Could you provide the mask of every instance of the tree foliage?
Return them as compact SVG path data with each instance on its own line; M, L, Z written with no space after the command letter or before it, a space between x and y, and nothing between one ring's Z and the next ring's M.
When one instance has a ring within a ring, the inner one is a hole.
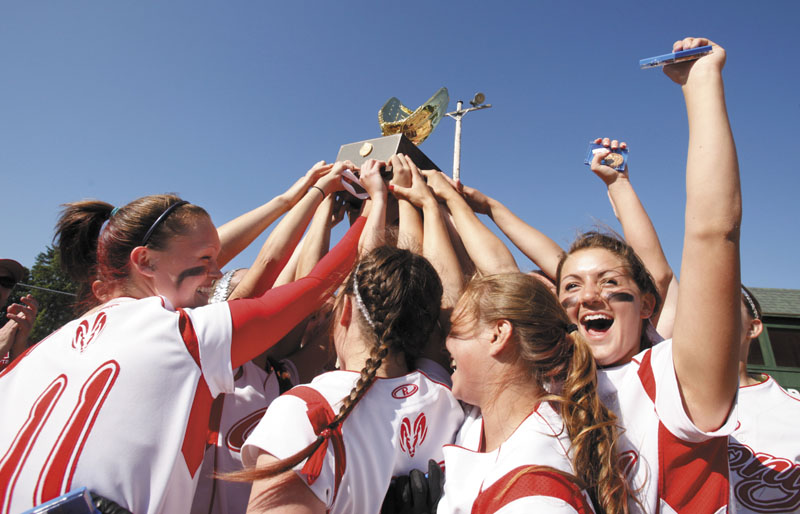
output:
M39 304L39 313L30 335L30 341L36 343L74 318L76 314L74 308L75 296L35 289L17 285L14 292L16 299L25 294L31 293L37 300ZM46 250L38 255L25 283L35 286L74 295L77 290L77 285L61 270L58 249L48 246Z

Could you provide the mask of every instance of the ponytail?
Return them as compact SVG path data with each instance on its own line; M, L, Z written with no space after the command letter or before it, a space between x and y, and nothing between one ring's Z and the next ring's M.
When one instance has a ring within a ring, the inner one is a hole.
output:
M87 200L63 205L63 209L56 226L54 241L59 252L62 271L74 282L78 285L77 304L89 307L98 304L92 293L92 284L97 275L97 252L98 238L105 223L109 219L114 208L111 204L105 202L93 200Z
M561 394L561 415L572 445L572 461L578 480L584 484L595 505L599 506L601 511L609 513L628 512L627 502L629 494L629 486L619 462L617 443L616 416L601 402L597 389L597 372L595 362L589 347L578 332L575 330L564 335L566 344L573 349Z

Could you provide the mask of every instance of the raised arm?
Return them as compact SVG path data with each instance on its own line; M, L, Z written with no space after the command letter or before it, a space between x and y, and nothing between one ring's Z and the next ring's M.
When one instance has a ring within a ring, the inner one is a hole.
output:
M320 177L329 172L333 165L320 161L313 166L304 176L299 179L285 192L259 207L240 216L224 224L217 229L220 240L221 250L217 260L219 266L223 267L248 246L268 227L277 219L299 202L306 192Z
M422 217L415 204L408 199L402 196L395 195L398 201L399 221L397 243L398 248L407 249L418 254L421 249L423 241L423 224ZM393 171L393 176L389 188L408 188L412 186L413 180L411 169L412 161L400 153L391 157L390 161Z
M308 276L289 284L269 290L260 297L229 301L233 326L233 337L231 347L231 361L234 369L267 350L282 338L285 334L319 307L343 280L354 264L357 255L358 241L367 220L362 217L355 222L342 239L317 265Z
M364 206L364 211L367 215L368 219L359 244L359 253L362 255L385 243L385 226L387 195L388 191L379 171L381 166L385 166L384 162L371 159L362 165L360 178L361 184L370 196Z
M663 70L671 79L682 86L689 122L689 147L687 156L685 234L681 272L681 282L673 340L673 356L676 374L688 413L698 427L705 430L712 430L721 426L728 415L737 389L738 379L737 372L740 335L740 283L739 236L741 217L741 198L737 155L725 105L722 71L726 56L723 48L705 39L687 38L674 44L673 51L712 44L713 52L697 60L668 66Z
M477 218L472 209L443 173L432 170L424 170L422 174L438 199L446 204L452 216L455 226L467 252L479 272L483 274L491 274L520 271L511 253L502 241Z
M418 169L410 159L404 157L404 166L409 172L411 179L410 187L395 185L390 186L392 192L399 201L408 202L416 208L422 209L423 238L422 247L422 255L429 260L436 270L442 282L443 292L439 320L440 331L435 331L428 341L423 351L422 356L437 362L447 369L450 365L450 357L444 349L445 337L449 330L449 318L463 288L464 276L459 259L453 246L439 203Z
M336 195L328 195L317 209L314 215L307 233L303 241L295 274L295 278L300 278L307 275L316 264L328 252L330 245L331 229L342 219L340 215L344 214L341 204L336 206Z
M443 310L452 309L460 295L464 282L464 275L458 258L452 244L436 198L431 190L427 185L421 173L411 160L407 158L406 166L409 171L411 179L410 187L404 187L397 185L390 186L393 194L400 201L407 202L417 208L422 209L423 234L422 253L432 264L437 271L442 281L444 291L442 305Z
M555 242L543 233L525 222L499 201L485 195L476 189L468 186L462 186L463 193L469 204L475 212L488 215L506 236L511 240L514 245L552 279L555 279L558 262L563 251Z
M655 229L630 181L628 167L623 172L602 164L604 158L613 150L627 148L626 143L606 138L598 138L594 142L605 146L609 150L596 153L590 165L591 169L606 185L609 198L616 216L621 224L626 242L632 247L654 279L658 292L663 302L668 298L667 291L675 275L665 256ZM655 324L658 320L661 312L656 312L650 319ZM672 327L665 333L660 334L667 339L672 336Z
M323 177L318 180L317 185L309 189L303 197L286 215L268 237L264 244L255 261L232 294L231 299L259 296L271 287L290 257L317 208L329 193L341 190L341 173L349 163L336 162Z

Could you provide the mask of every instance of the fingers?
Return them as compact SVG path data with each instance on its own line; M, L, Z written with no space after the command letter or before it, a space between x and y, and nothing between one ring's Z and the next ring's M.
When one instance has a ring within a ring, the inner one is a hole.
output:
M606 147L612 150L627 149L627 143L623 141L623 143L616 139L612 140L606 137L607 138L597 138L592 142L595 144L601 144Z
M29 294L25 296L20 298L20 301L31 309L34 317L35 317L38 312L39 306L38 301L31 295Z

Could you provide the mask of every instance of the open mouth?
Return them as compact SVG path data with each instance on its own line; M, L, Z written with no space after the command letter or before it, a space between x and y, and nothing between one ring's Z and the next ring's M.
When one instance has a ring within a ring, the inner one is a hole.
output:
M606 333L610 329L614 322L613 318L605 314L596 313L598 314L590 314L582 317L581 322L587 334L600 336Z

